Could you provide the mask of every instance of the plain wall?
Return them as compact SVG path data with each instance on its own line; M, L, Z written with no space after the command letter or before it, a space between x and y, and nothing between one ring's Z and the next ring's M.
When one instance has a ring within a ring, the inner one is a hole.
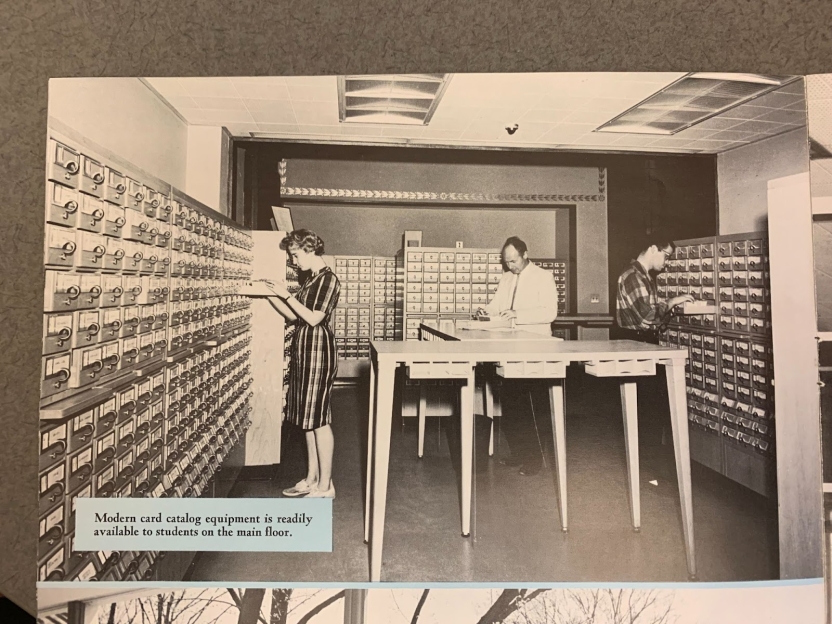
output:
M285 203L291 210L294 228L307 228L316 232L325 242L327 254L336 255L357 255L394 256L401 249L402 235L406 229L423 231L422 246L427 247L454 247L457 241L462 241L467 248L500 248L508 236L517 235L527 243L531 257L550 258L559 257L568 258L568 212L564 209L467 209L450 206L433 208L373 205L314 204ZM558 233L563 247L559 256Z
M185 193L224 215L229 217L228 187L229 171L229 152L230 143L227 132L223 127L203 126L187 126L187 164Z
M723 235L767 230L768 192L768 181L809 171L809 147L806 127L722 153L717 156L719 212L719 234Z
M117 154L137 167L180 189L186 189L186 165L188 149L188 126L138 78L54 78L49 81L48 114L100 146Z

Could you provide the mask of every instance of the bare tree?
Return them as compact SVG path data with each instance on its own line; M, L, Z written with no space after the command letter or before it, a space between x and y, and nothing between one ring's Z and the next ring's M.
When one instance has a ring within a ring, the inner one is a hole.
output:
M538 591L536 596L530 596L508 611L503 619L487 620L488 623L506 622L506 624L672 624L677 620L673 608L673 593L654 590L600 589L598 590L560 590Z
M226 595L226 590L215 588L207 588L196 590L191 588L177 592L170 592L111 604L107 614L99 614L98 624L109 624L113 621L123 624L223 624L240 621L244 602L248 605L245 611L247 619L254 613L254 619L243 621L249 624L270 624L260 613L264 590L250 590L239 595L233 590L227 590L230 600L222 598ZM245 600L247 593L254 592ZM259 601L257 591L260 591Z

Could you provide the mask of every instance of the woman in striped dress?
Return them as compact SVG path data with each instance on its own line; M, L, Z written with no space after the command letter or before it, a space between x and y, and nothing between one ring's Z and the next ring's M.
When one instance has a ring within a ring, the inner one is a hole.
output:
M330 317L338 302L340 291L340 281L323 261L324 243L314 232L303 229L291 232L281 243L281 248L287 251L296 267L309 275L296 295L291 295L283 284L267 282L278 299L272 298L276 308L290 321L296 321L297 327L292 342L286 417L291 422L305 431L308 460L307 476L293 487L284 490L284 495L292 497L297 496L335 498L335 489L332 480L332 465L334 446L334 438L331 426L331 394L337 370L337 355L335 338L329 326Z

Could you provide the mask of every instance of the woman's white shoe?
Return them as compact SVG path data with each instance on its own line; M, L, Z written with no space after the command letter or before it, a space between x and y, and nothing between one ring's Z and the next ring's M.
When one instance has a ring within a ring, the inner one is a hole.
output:
M306 498L335 498L335 488L332 482L328 490L321 490L316 488L312 490L307 494Z
M284 490L283 491L283 495L287 497L296 497L308 495L314 490L318 490L316 481L311 484L304 479L293 486Z

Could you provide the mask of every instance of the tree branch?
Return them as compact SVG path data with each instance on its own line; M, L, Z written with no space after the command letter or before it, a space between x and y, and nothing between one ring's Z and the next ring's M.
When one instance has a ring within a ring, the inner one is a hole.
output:
M307 624L312 618L334 602L345 597L345 591L343 590L325 600L318 605L314 607L306 614L298 620L297 624Z
M423 591L417 604L411 619L411 624L417 624L421 611L427 599L430 590L427 588L423 590Z

